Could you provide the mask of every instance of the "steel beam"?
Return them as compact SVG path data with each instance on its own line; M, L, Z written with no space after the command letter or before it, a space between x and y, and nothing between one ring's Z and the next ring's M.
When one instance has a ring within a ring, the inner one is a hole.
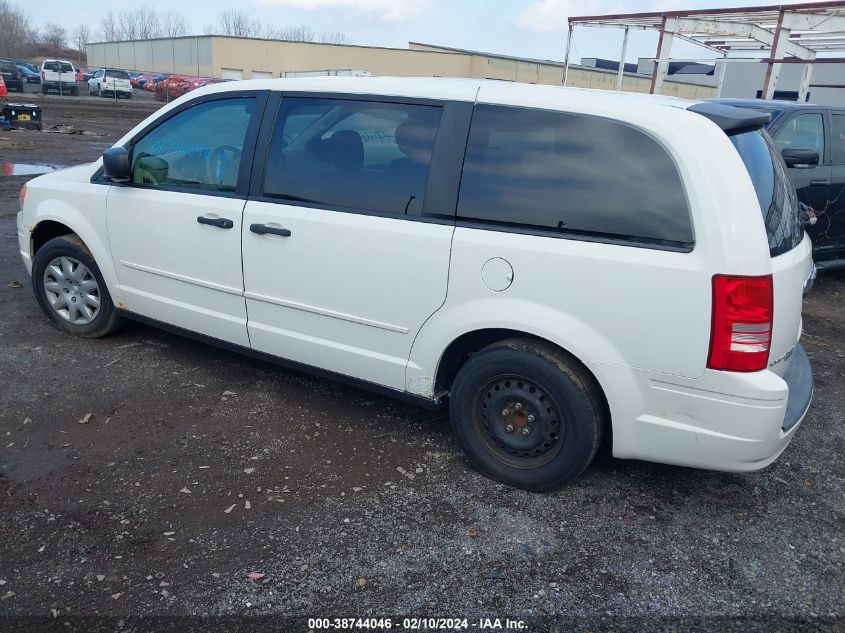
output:
M727 55L724 55L723 58L717 61L715 69L716 89L715 95L717 99L721 96L725 75L727 59Z
M627 49L629 32L628 28L625 28L623 38L619 67L617 74L615 86L615 91L620 91L622 87Z
M783 58L783 50L784 46L783 42L788 42L790 33L790 29L783 27L785 13L782 9L779 14L777 25L774 34L771 56L774 60L779 60ZM779 77L781 64L776 61L768 63L762 93L762 97L767 100L772 100Z
M658 60L653 69L651 83L649 92L652 94L660 94L668 68L668 60L671 50L675 28L674 19L668 19L664 18L661 27L656 56Z
M676 20L676 32L681 33L712 35L716 36L737 37L752 39L770 46L774 44L775 33L754 24L726 22L715 20L707 20L685 18ZM784 53L798 57L807 58L814 51L795 42L791 42L787 36L784 43Z
M786 13L783 25L791 30L806 31L811 31L823 27L825 31L845 31L845 16L840 16L831 14L790 11L786 11ZM797 9L802 5L795 5Z
M814 67L814 63L807 63L804 67L801 80L799 86L798 102L806 102Z
M570 22L568 29L568 34L565 52L564 65L563 70L562 85L565 87L567 83L569 68L569 64L572 40L574 26Z

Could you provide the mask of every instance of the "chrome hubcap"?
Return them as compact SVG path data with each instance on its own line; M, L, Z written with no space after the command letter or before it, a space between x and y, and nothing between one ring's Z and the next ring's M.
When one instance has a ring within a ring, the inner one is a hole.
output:
M64 319L74 324L83 325L90 323L94 320L99 312L101 304L101 295L99 285L90 270L83 264L74 258L66 256L54 258L47 266L44 273L43 282L46 298L55 312Z

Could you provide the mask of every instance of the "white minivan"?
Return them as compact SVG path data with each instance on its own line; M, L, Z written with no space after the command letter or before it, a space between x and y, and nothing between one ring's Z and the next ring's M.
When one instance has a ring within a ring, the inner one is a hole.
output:
M782 162L762 128L769 116L751 110L660 97L477 80L386 78L267 79L215 85L196 90L164 107L126 134L96 162L37 177L22 190L18 225L20 249L41 308L58 328L78 336L104 337L126 316L287 365L349 381L433 407L447 401L454 430L471 463L498 480L530 490L554 489L584 471L604 438L615 456L727 471L759 470L777 458L793 437L811 402L813 373L800 341L802 294L814 274L810 248Z

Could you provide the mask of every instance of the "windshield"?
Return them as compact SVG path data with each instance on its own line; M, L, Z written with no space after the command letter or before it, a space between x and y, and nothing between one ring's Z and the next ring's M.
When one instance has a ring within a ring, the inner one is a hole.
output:
M797 198L793 185L788 179L784 165L767 134L761 131L756 131L730 136L731 141L739 153L745 165L754 186L766 228L771 255L776 256L788 251L801 243L804 233L799 213Z

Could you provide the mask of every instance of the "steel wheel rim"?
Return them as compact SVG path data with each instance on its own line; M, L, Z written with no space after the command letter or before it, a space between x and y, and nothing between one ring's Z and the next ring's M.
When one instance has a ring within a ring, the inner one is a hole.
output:
M61 256L53 259L46 267L43 277L43 284L45 295L52 309L64 320L77 325L87 325L96 319L101 306L101 294L98 282L91 271L80 260L67 256Z
M472 419L477 435L488 449L500 460L512 467L526 469L542 467L554 460L562 449L565 435L565 422L558 404L542 386L524 376L514 375L501 375L489 379L477 390L472 403Z

